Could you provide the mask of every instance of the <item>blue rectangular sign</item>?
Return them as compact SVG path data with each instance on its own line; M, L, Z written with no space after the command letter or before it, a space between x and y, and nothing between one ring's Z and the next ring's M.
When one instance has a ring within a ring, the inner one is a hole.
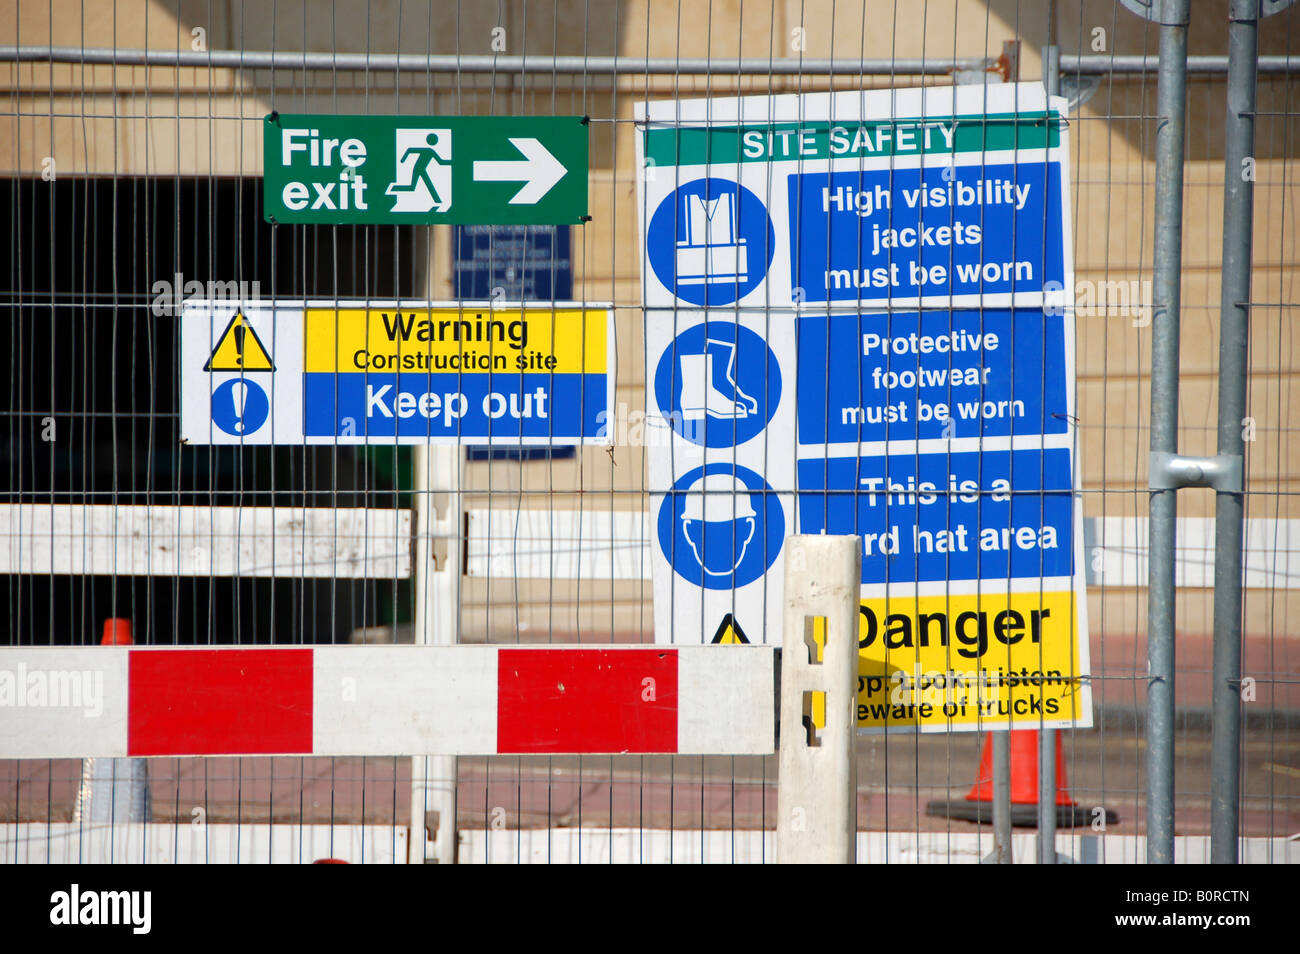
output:
M792 283L804 302L873 301L901 298L1040 292L1052 283L1059 289L1064 279L1061 173L1059 162L1030 162L794 174L788 178Z
M471 300L490 300L502 298L507 301L564 301L572 298L573 282L570 227L565 226L462 225L454 228L454 281L456 298Z
M1045 450L977 451L943 454L901 454L884 457L802 459L798 463L800 533L858 535L863 542L862 579L863 584L936 581L1031 579L1073 575L1071 452L1066 447Z
M1064 317L1046 315L1040 310L989 309L876 314L808 315L798 317L798 440L801 445L833 443L1067 433L1068 427Z
M571 299L573 292L573 270L570 227L550 225L461 225L453 227L453 274L455 294L459 299L551 302ZM468 460L515 460L562 459L576 456L572 444L541 447L492 447L467 445Z

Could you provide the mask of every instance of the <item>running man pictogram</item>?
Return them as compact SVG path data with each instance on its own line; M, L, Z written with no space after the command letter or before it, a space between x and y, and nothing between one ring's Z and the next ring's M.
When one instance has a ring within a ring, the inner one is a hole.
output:
M388 186L385 193L395 198L392 212L414 212L445 211L450 208L452 200L451 151L451 129L397 129L396 134L396 158L395 181Z

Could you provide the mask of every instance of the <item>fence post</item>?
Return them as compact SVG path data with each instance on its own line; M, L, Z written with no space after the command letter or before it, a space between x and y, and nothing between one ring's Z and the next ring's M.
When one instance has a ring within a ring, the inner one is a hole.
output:
M780 695L781 732L778 792L777 859L779 863L854 863L856 859L856 757L855 753L861 563L860 538L853 536L791 536L785 544L783 644ZM824 725L819 731L813 724L814 694L824 694ZM819 622L824 644L819 648L816 639Z
M1244 424L1246 401L1253 206L1253 154L1260 0L1233 0L1229 15L1228 36L1229 56L1226 100L1224 220L1221 293L1217 451L1221 460L1236 459L1240 479L1235 486L1216 486L1216 518L1213 632L1211 835L1211 860L1215 863L1234 863L1238 861L1241 633L1242 609L1242 542L1244 507Z
M435 512L431 499L428 473L432 448L419 447L413 450L414 524L413 561L413 642L418 645L430 642L430 590L434 579L432 541ZM429 786L430 758L418 754L412 758L411 776L410 823L408 846L408 863L423 864L426 859L426 825L427 791Z
M1148 783L1147 814L1147 863L1173 863L1175 594L1175 565L1177 485L1157 478L1157 461L1177 454L1181 255L1187 58L1188 0L1167 0L1162 4L1157 95L1155 224L1153 291L1149 521L1147 759Z
M462 560L461 536L463 523L461 466L464 452L460 446L424 445L413 448L415 531L413 559L413 627L415 644L455 645L459 638ZM456 756L415 756L412 761L411 825L409 858L412 863L425 862L425 816L430 802L439 815L434 850L438 863L455 863L458 844L456 823L458 767ZM432 300L447 297L451 290L446 264L452 260L449 230L428 228L425 289ZM440 537L445 541L441 569L437 567L433 541ZM440 518L434 495L443 495L444 509Z
M413 460L416 518L414 574L414 640L416 644L453 645L457 642L461 548L457 540L461 520L459 500L459 446L416 447ZM457 846L456 817L457 757L453 756L414 756L412 764L410 863L425 862L425 814L431 798L438 815L435 854L439 863L455 863ZM441 571L435 568L434 537L447 537L446 550ZM439 518L432 499L434 493L446 493L448 500L445 516Z
M1009 864L1013 862L1013 849L1010 797L1011 777L1010 730L990 730L992 749L992 820L994 835L994 851L984 859L984 863Z
M1040 718L1038 769L1037 856L1039 864L1055 864L1057 857L1055 844L1057 816L1056 795L1057 790L1056 757L1057 729L1042 727ZM1060 95L1060 48L1057 44L1057 4L1054 0L1049 5L1048 45L1044 48L1043 65L1043 80L1048 97Z

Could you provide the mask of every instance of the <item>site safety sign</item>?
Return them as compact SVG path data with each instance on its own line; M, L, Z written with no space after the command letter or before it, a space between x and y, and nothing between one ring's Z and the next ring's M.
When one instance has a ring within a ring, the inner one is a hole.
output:
M584 220L587 212L588 126L583 117L534 117L356 116L272 113L264 118L263 210L270 223L401 224L575 224Z
M791 533L856 535L863 549L858 726L867 731L1087 726L1092 719L1074 408L1074 313L1066 106L1036 83L651 103L638 109L644 298L647 304L647 412L668 450L649 453L657 640L780 643L783 541Z
M195 300L185 303L182 318L182 441L193 444L289 444L460 443L518 445L604 443L614 393L613 322L611 308L563 304L538 307L489 302L259 301L240 302Z

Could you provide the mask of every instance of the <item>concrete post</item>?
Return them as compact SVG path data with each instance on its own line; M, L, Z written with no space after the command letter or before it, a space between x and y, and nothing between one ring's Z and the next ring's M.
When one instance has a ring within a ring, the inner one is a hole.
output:
M781 676L777 849L777 863L854 863L856 859L856 761L855 752L861 562L860 539L855 536L794 536L787 539L785 549L783 642ZM820 729L813 725L814 694L823 694L825 723Z

